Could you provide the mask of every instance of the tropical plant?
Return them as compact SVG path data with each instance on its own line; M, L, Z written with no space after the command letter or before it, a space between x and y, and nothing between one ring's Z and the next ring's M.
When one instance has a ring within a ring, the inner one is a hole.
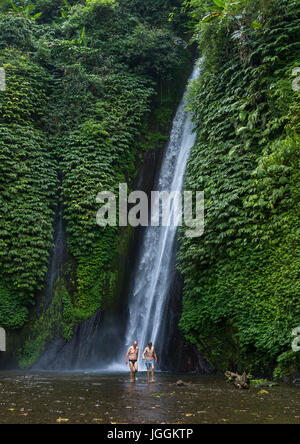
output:
M16 5L12 0L4 0L9 4L11 8L10 11L14 14L25 18L31 20L37 20L42 14L42 12L40 12L33 14L36 8L36 5L32 4L21 6Z

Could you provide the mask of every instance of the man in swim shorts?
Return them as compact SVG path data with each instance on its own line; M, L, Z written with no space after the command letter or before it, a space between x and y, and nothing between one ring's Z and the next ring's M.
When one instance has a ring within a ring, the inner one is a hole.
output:
M146 364L148 376L148 383L150 383L150 374L152 368L152 382L154 382L154 370L155 372L154 359L157 364L157 356L154 347L153 348L152 342L149 342L143 353L143 360L145 360L145 354L146 356Z
M135 380L136 373L138 372L138 357L139 349L137 345L137 341L136 340L130 348L129 346L129 348L126 355L126 366L128 363L128 359L129 357L129 361L131 376L131 382L134 382Z

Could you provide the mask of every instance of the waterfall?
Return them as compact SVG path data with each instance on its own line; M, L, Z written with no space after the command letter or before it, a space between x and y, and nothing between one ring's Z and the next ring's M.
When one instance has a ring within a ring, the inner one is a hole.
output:
M138 264L133 281L129 299L129 318L125 340L124 348L128 347L137 339L141 354L148 341L152 341L158 353L163 350L166 332L165 327L167 323L168 312L168 304L170 296L170 290L175 273L176 239L177 228L175 224L165 227L148 226L145 230L138 260ZM173 123L169 141L167 145L156 185L156 191L181 192L183 188L184 176L190 151L195 142L196 136L191 118L186 110L187 100L187 93L185 93L176 113ZM196 65L191 76L190 81L198 77L200 68ZM171 206L170 220L175 220L174 202Z
M125 350L137 339L141 352L148 341L152 341L160 358L170 330L174 331L174 321L170 312L170 299L176 276L176 269L175 265L177 246L177 226L171 225L166 227L146 227L142 237L129 295L129 317L125 336L118 316L102 320L101 309L90 319L76 327L73 339L67 343L63 338L56 338L47 348L37 363L34 368L45 369L85 369L117 372L126 370L125 363ZM185 93L174 118L170 138L165 150L161 166L156 179L155 191L181 192L183 187L185 170L191 149L195 142L196 136L191 118L186 110L187 100L187 94ZM57 246L54 252L60 254L61 236L61 224L58 223ZM198 77L200 68L196 65L191 76L190 81ZM174 219L174 205L171 205L170 220ZM53 281L49 279L50 290L53 286ZM49 278L53 275L51 266Z

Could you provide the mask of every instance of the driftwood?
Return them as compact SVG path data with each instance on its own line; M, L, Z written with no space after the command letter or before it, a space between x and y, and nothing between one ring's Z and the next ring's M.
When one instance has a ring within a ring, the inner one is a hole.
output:
M231 382L239 389L249 389L250 384L250 380L249 375L248 376L245 372L241 375L231 372L227 371L224 375L228 378L227 382Z

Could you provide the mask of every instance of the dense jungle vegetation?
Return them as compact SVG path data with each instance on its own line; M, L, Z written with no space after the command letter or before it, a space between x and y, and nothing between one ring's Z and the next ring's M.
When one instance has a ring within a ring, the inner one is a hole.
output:
M10 330L19 329L30 321L29 337L20 358L23 366L29 366L38 356L58 325L62 326L60 333L67 339L71 339L75 323L91 317L100 306L113 300L116 290L117 275L116 264L120 248L126 248L126 239L122 242L119 228L100 229L96 224L96 195L103 190L118 191L119 182L133 183L146 150L164 145L174 110L181 95L185 80L191 68L191 55L187 48L183 17L170 23L169 16L173 8L180 5L180 1L106 0L69 1L59 0L38 0L33 6L29 0L13 2L1 1L0 22L0 64L6 71L7 87L5 92L0 93L0 194L1 204L0 227L0 326ZM46 271L49 265L49 249L53 243L54 214L62 210L67 234L67 246L69 258L55 287L55 294L49 307L30 317L31 307L44 292Z
M299 186L300 94L292 84L298 83L292 71L300 65L300 5L298 1L280 0L247 0L234 2L218 0L213 2L196 0L186 3L200 52L203 57L201 77L194 83L190 96L190 105L198 130L198 138L189 162L185 188L205 191L205 232L201 240L182 237L179 266L185 278L184 305L181 326L187 339L201 350L212 366L224 370L235 367L242 371L274 373L275 377L282 378L299 369L300 355L291 349L292 330L300 324Z
M19 352L19 365L27 368L37 359L47 342L57 333L68 339L72 338L74 325L92 316L99 307L112 305L116 297L118 277L118 257L129 250L131 231L123 234L119 228L100 229L95 223L97 193L104 190L118 191L119 182L133 184L147 150L161 148L167 140L169 127L191 65L191 47L197 47L201 60L201 75L190 88L189 107L197 128L197 142L191 153L186 176L186 190L205 190L205 232L202 238L189 239L180 233L181 245L178 257L178 267L184 278L183 311L180 326L188 343L194 344L214 368L272 374L279 379L300 369L300 355L291 350L291 330L300 325L299 242L299 122L300 101L293 72L300 64L300 5L298 0L36 0L33 6L31 0L0 1L0 66L6 70L7 88L0 97L0 325L10 331L25 332L26 343ZM60 213L65 223L68 256L57 282L51 303L43 307L46 276L55 227L54 221Z

